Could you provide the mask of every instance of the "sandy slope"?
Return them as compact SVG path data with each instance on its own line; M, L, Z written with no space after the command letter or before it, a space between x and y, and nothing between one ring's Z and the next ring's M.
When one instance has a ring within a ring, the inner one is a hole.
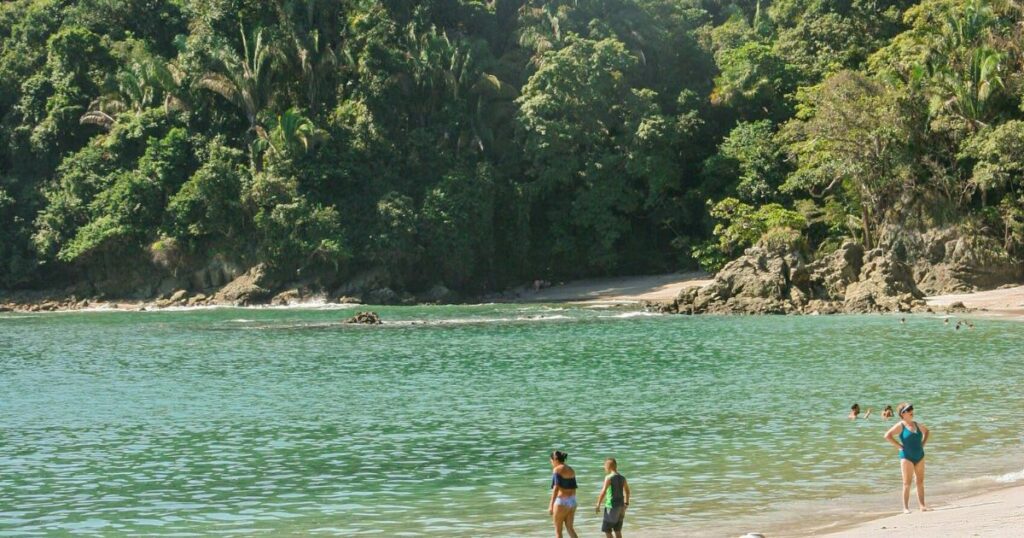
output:
M962 302L967 308L985 309L990 313L999 315L1024 316L1024 285L1006 288L965 294L958 294L935 296L926 298L929 305L935 307L945 307L957 301Z
M711 282L709 274L701 272L689 272L646 276L622 277L576 280L538 290L523 290L515 301L530 302L599 302L626 303L646 301L657 302L673 301L682 288L701 286Z

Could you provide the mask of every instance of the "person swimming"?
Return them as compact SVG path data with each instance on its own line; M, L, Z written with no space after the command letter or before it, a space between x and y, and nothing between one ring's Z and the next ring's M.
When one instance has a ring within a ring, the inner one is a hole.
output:
M860 412L860 407L858 403L854 403L851 407L848 419L852 420L856 420L859 416ZM865 419L869 418L872 412L872 408L868 408L867 412L863 418Z
M882 413L882 418L884 419L888 419L893 418L894 414L894 411L891 405L886 405Z
M577 506L576 492L578 488L574 470L566 464L567 454L556 449L550 456L550 460L553 470L551 486L552 491L549 506L549 512L552 516L556 534L556 538L562 538L563 526L571 538L579 538L574 528L574 518Z
M930 510L925 501L924 478L925 478L924 447L929 437L929 430L924 425L914 421L914 406L910 403L902 403L898 409L898 414L901 420L886 432L884 439L899 448L899 454L903 486L902 492L903 512L910 513L909 506L909 499L911 482L916 482L917 493L920 509L925 512ZM899 442L895 440L898 431Z

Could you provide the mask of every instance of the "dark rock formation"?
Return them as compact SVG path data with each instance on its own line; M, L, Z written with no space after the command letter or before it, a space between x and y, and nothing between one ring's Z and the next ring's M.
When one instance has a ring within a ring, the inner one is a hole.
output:
M364 295L364 302L369 304L384 305L393 305L400 304L402 301L401 297L394 291L391 288L385 287L372 290Z
M386 270L378 267L360 272L336 289L332 295L336 297L348 296L355 297L361 296L372 290L376 290L386 288L390 280Z
M359 312L354 316L343 321L343 323L350 324L367 324L374 325L383 323L380 317L376 312L368 311L370 312Z
M430 303L437 304L452 303L458 301L458 295L454 292L442 284L436 284L426 292L417 297L417 301L423 303Z

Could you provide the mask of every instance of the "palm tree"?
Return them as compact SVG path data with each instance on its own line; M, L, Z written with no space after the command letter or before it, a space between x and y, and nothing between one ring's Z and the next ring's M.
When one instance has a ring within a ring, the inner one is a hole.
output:
M995 21L993 11L984 0L971 0L962 9L948 14L941 33L934 44L922 71L927 74L931 82L930 112L934 114L944 111L963 121L968 132L976 132L993 119L996 107L992 106L998 91L1004 86L1000 72L1006 55L995 50L989 44L992 36L990 29Z
M995 93L1004 85L1000 74L1004 55L986 47L979 47L972 50L968 61L961 72L957 72L946 65L933 73L932 80L935 85L930 105L933 114L940 111L946 111L963 121L970 132L976 132L991 121L997 111L992 105Z
M88 111L80 117L80 123L97 125L109 131L116 121L116 116L125 111L139 112L146 108L156 105L162 95L162 104L167 112L185 108L185 104L178 96L184 74L174 61L166 61L162 58L149 52L143 45L137 44L130 51L126 60L127 66L118 72L115 78L117 82L117 90L107 93L92 101Z
M430 117L447 103L466 104L466 109L454 120L456 151L467 147L482 151L495 140L492 126L511 117L514 112L513 102L519 93L513 86L502 81L495 75L484 70L480 58L485 54L483 46L476 46L463 39L453 40L432 25L428 31L418 32L414 25L410 25L407 36L410 74L406 81L410 98L420 103L420 124L427 125Z
M306 154L313 146L326 139L327 133L319 128L309 119L303 116L297 109L293 108L277 116L275 124L270 133L258 128L259 139L254 143L258 149L267 151L280 158L288 158Z
M561 42L563 38L562 23L568 19L568 14L576 5L575 1L564 2L560 1L545 1L536 6L534 1L526 3L520 9L520 30L518 38L519 45L533 52L530 61L536 68L542 63L545 52L555 49Z
M258 136L258 132L262 127L259 122L259 115L269 104L273 96L274 69L281 63L281 52L264 38L263 28L257 31L254 44L251 48L243 27L241 31L243 49L241 57L233 48L222 47L213 51L213 58L218 70L205 73L197 82L197 86L217 93L240 109L249 123L248 136L253 165L256 172L262 171L262 158L252 145Z
M305 85L306 100L310 111L315 115L321 107L320 97L323 88L330 85L330 77L336 73L344 57L337 52L337 46L332 44L329 36L340 34L335 22L338 18L339 3L320 0L285 0L278 5L279 16L291 32L293 60Z

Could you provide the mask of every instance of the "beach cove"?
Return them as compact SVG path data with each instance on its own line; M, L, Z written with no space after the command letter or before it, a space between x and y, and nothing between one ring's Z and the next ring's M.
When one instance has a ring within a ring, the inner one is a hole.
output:
M845 410L853 400L868 408L912 398L935 436L929 449L929 496L959 495L1020 481L1023 419L1019 414L1019 353L1024 337L1017 322L978 319L974 330L957 331L938 316L910 316L905 325L894 316L762 317L697 317L658 315L603 305L538 304L382 308L383 327L351 327L337 323L354 309L219 309L184 311L4 314L0 322L0 393L5 394L0 414L0 534L72 532L173 534L182 532L242 534L547 535L547 451L562 447L579 474L584 507L597 492L602 458L614 454L635 491L627 528L645 535L737 535L749 530L799 533L811 512L817 524L881 515L895 506L899 478L894 453L882 442L883 420L845 421ZM582 510L578 522L587 531L599 520Z

